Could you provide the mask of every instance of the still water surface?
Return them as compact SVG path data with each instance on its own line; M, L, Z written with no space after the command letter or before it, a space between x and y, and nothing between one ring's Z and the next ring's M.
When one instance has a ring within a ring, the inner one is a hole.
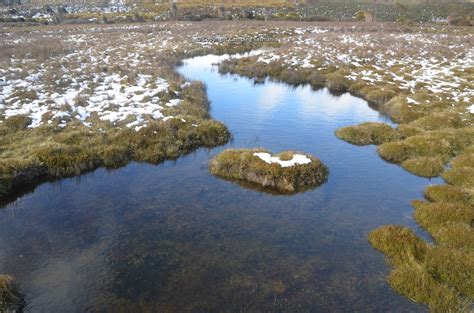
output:
M364 101L349 95L333 96L326 90L313 91L310 87L294 87L269 81L256 85L251 80L231 75L221 76L212 65L218 58L208 56L187 60L178 70L189 79L205 81L212 108L212 117L227 124L235 139L226 146L210 150L201 149L174 162L166 162L158 166L134 163L114 171L100 169L80 177L44 184L0 210L0 273L14 274L27 297L26 312L137 312L147 310L151 312L250 312L344 312L419 311L424 309L393 293L384 280L389 270L381 254L373 250L367 241L367 232L383 224L394 223L416 227L411 215L410 200L421 197L423 189L431 181L411 175L399 167L380 160L374 146L356 147L337 139L333 133L337 128L367 121L388 121ZM318 189L291 196L280 196L262 193L211 176L207 169L208 160L222 149L230 147L264 147L275 152L288 149L303 151L317 156L331 169L328 181Z

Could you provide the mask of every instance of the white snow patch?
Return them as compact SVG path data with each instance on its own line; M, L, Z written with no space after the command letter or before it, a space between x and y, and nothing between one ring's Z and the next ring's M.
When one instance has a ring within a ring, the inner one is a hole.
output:
M311 163L311 159L310 159L305 155L298 154L294 154L291 160L282 160L278 157L273 157L268 153L262 152L260 153L253 153L255 154L253 155L258 157L265 162L269 164L276 163L280 165L282 167L291 167L296 165L307 164Z

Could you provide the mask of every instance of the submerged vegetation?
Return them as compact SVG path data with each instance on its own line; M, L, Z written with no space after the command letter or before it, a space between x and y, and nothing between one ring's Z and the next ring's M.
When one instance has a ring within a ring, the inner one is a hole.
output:
M0 275L0 312L12 312L16 311L21 304L22 300L21 294L17 286L13 277L8 275Z
M270 190L276 190L285 193L294 193L316 187L322 184L327 178L328 174L328 170L320 160L314 157L291 151L284 151L272 157L270 152L260 149L228 149L214 157L211 161L209 166L212 174L231 180L249 182L260 185Z

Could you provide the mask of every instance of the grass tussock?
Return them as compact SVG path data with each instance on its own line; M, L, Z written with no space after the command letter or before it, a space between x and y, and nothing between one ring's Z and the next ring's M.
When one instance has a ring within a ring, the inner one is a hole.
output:
M359 145L367 145L372 144L379 145L383 143L395 140L399 137L397 131L388 125L383 123L370 122L366 122L356 126L352 126L341 128L336 131L336 136L341 139L346 141L352 144Z
M453 257L446 248L441 249L429 245L421 239L412 231L405 227L394 225L385 225L369 233L369 240L372 246L386 255L390 263L394 268L388 278L389 284L399 293L417 302L427 304L431 312L449 312L466 311L472 283L462 280L471 276L468 271L471 261L465 258L459 260ZM448 254L449 258L445 259Z
M461 154L451 161L451 168L443 174L443 177L448 183L462 187L473 189L474 187L474 152L472 152L472 146L471 149Z
M9 311L14 312L21 305L22 300L21 294L17 285L13 277L9 275L0 275L0 311L5 312Z
M445 225L445 224L455 222L470 225L474 218L474 211L472 207L467 204L460 203L440 202L429 202L416 200L411 203L415 209L414 215L416 222L431 233L432 233Z
M473 130L469 126L457 129L447 129L423 132L410 136L403 140L386 142L378 146L378 153L384 159L390 162L400 164L408 171L416 175L427 177L435 177L441 175L444 170L444 166L450 159L459 154L469 147L473 142ZM446 174L445 179L453 181L463 180L463 184L469 185L474 183L467 175L473 172L472 167L468 165L473 163L471 153L462 153L454 162L452 167Z
M431 185L425 189L425 198L432 202L444 202L465 203L469 203L474 204L472 201L474 200L472 193L469 192L459 187L451 185Z
M312 161L307 164L299 164L287 167L283 167L279 164L273 163L267 163L253 154L257 152L266 152L272 154L266 150L258 149L228 149L213 158L210 163L210 170L212 174L227 179L254 183L262 186L270 190L274 190L286 193L292 193L305 190L319 186L327 179L328 174L328 170L320 160L311 156L307 157ZM276 155L282 160L291 160L296 152L290 151L286 151Z
M401 164L403 168L412 173L419 176L426 177L437 177L443 172L444 168L444 163L442 159L438 157L417 157L419 158L414 158L406 160Z

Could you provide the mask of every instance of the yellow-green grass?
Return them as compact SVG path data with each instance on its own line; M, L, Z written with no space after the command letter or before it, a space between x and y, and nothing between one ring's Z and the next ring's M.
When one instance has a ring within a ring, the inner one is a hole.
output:
M148 126L138 131L130 129L119 129L111 128L104 132L94 131L80 124L72 124L63 129L59 129L52 126L42 126L35 129L29 129L11 133L5 132L1 140L2 146L8 149L0 163L0 195L4 196L25 184L29 184L47 178L56 178L77 175L83 172L94 169L100 166L113 167L123 166L128 162L133 160L154 163L158 163L168 159L174 159L201 146L211 147L223 144L228 141L230 135L226 127L221 123L216 121L199 119L190 117L184 122L178 119L149 122ZM6 131L2 125L0 132Z
M406 160L401 164L403 168L412 173L419 176L426 177L437 177L443 172L444 168L444 163L442 157L417 157Z
M448 182L452 184L467 188L474 189L474 153L472 147L468 149L457 157L451 162L451 168L443 174L443 178Z
M385 225L371 232L369 236L369 240L372 246L386 255L390 264L394 267L388 278L389 284L399 293L417 302L427 304L431 312L467 312L471 295L473 290L472 281L472 262L468 257L448 248L435 247L426 243L408 228L395 225Z
M464 127L456 129L449 128L433 131L423 131L407 138L403 140L395 141L389 141L378 146L378 152L381 157L387 161L400 164L408 171L419 176L432 177L440 176L444 170L444 165L448 163L452 158L460 153L470 146L474 140L474 127ZM468 185L474 182L467 176L473 172L472 168L465 166L465 162L472 162L470 154L465 154L462 159L464 165L448 170L445 174L448 181L455 181L462 180L462 183ZM462 160L459 159L458 164Z
M399 226L384 226L370 233L369 240L375 248L385 253L394 268L388 279L391 286L400 293L420 303L427 304L431 312L468 312L474 301L474 230L473 226L474 216L473 190L470 184L471 176L466 176L464 169L472 169L474 165L472 157L472 146L468 148L450 163L452 167L445 175L453 171L457 173L456 178L451 180L449 185L437 185L426 187L425 196L428 201L413 201L412 205L415 209L414 216L418 224L429 232L434 240L433 244L427 244L407 228Z
M357 145L365 145L374 144L378 145L386 142L396 140L400 137L396 130L390 126L384 123L371 122L367 122L356 126L352 126L340 128L336 132L337 137L350 143Z
M13 277L9 275L0 275L0 312L15 312L21 304L22 299L21 294L15 281Z
M468 203L473 204L474 198L471 192L469 192L464 189L463 188L451 185L431 185L425 189L425 198L433 202L441 202L464 203Z
M270 191L279 191L285 193L292 193L302 191L319 186L327 179L328 173L328 169L318 158L306 155L312 161L307 164L299 164L287 167L283 167L279 164L273 163L267 163L253 154L259 152L273 153L263 149L228 149L219 154L212 159L209 165L210 170L212 174L230 180L254 183L264 187ZM296 152L290 151L285 151L275 156L283 160L290 160Z

